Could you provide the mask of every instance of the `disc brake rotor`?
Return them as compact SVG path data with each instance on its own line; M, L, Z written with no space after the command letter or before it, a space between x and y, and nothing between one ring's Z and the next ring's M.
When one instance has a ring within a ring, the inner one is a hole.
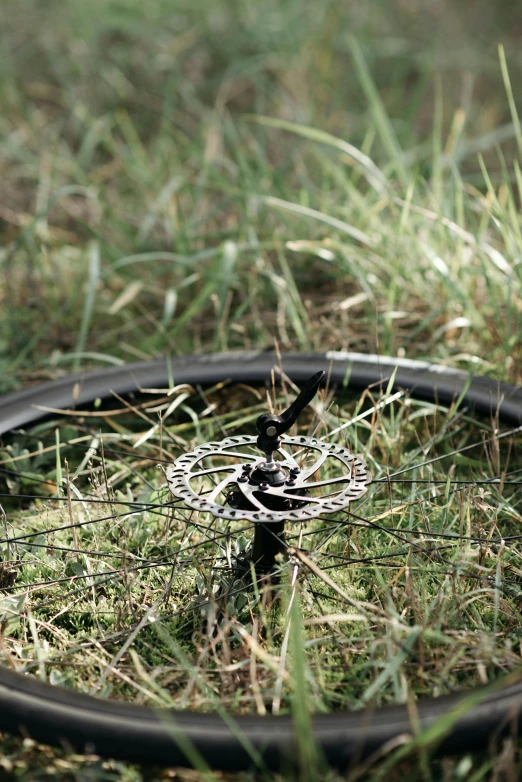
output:
M318 372L307 381L298 396L286 411L279 415L263 414L257 420L258 437L243 435L227 438L219 442L210 442L181 457L165 471L171 494L193 509L229 520L245 520L255 524L254 538L250 553L256 571L265 574L274 570L279 556L286 551L284 522L303 522L325 514L339 512L364 495L372 478L364 461L345 447L312 437L293 437L286 434L316 393L326 372ZM241 568L246 563L242 560L235 563Z
M305 521L321 515L342 510L366 493L371 476L364 461L344 447L308 437L292 437L283 435L280 439L285 446L299 448L299 453L294 456L290 450L277 449L282 459L274 460L275 469L266 470L266 457L252 455L257 440L256 436L241 436L228 438L218 442L210 442L179 458L166 472L169 487L174 496L181 499L190 507L201 512L209 512L217 517L267 523L289 521ZM309 455L311 451L319 454L310 467L300 466L298 459L304 454ZM225 502L219 502L220 497L230 497L231 492L245 501L243 508L239 502L233 507ZM224 477L208 492L208 479L224 473ZM203 463L217 459L226 463L215 466L204 467ZM317 480L313 477L320 472L332 476ZM270 480L274 473L280 480ZM284 507L277 511L278 503Z

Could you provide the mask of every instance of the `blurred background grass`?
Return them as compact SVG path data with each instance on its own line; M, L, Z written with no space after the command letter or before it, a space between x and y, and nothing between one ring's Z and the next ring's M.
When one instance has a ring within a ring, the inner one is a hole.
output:
M519 165L522 143L516 110L522 99L522 7L508 0L357 2L198 0L2 0L0 16L0 391L81 368L170 354L280 345L282 349L350 349L429 358L520 382L522 187ZM22 750L20 776L33 773Z
M519 99L522 14L511 1L446 3L420 0L373 4L268 0L264 5L236 0L115 2L111 0L4 0L1 7L0 94L0 181L1 297L0 342L2 390L89 362L115 362L154 355L281 343L283 348L343 348L447 357L495 354L491 369L514 374L507 357L516 358L521 301L506 296L517 293L519 240L516 130L499 64L498 43L504 44L515 100ZM368 183L364 168L341 146L345 141L372 157L386 184L380 191ZM256 115L298 125L270 128L255 121ZM440 221L451 220L474 236L462 239ZM492 245L492 252L477 250L473 241Z

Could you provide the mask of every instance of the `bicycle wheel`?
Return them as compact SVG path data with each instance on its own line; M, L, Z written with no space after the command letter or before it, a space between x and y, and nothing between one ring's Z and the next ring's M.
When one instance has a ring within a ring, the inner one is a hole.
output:
M518 729L522 692L516 671L519 664L520 524L522 393L518 388L421 362L345 353L283 355L250 352L149 362L91 372L34 386L0 399L0 457L2 536L0 543L0 729L34 737L40 741L127 760L175 765L192 765L195 751L211 767L238 771L259 762L272 769L297 755L292 705L298 684L292 677L292 639L297 621L301 627L307 694L315 741L329 763L343 767L371 754L396 737L413 733L409 703L415 699L417 728L429 726L463 702L463 693L473 692L472 704L445 727L440 751L472 749L495 734ZM298 489L267 489L283 506L261 501L260 486L238 507L239 467L255 453L255 421L273 405L279 410L295 397L295 387L323 369L328 378L314 405L302 411L294 437L283 435L286 462L278 462L280 472L296 463L308 478ZM312 492L346 479L329 472L329 448L357 482L334 491L327 513ZM277 539L268 567L256 570L251 538L266 546ZM301 618L288 608L295 595ZM492 689L508 670L513 678ZM215 477L227 469L232 480Z

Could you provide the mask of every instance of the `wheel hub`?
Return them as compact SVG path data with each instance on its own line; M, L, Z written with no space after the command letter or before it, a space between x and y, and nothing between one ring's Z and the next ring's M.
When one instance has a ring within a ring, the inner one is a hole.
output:
M169 488L173 495L195 510L230 520L246 520L256 524L252 557L257 566L261 562L263 571L273 566L275 555L284 549L284 523L289 522L304 522L322 515L343 510L366 493L371 476L364 461L345 447L315 438L302 436L292 437L285 433L295 422L299 414L314 396L324 375L323 371L312 377L286 412L280 415L261 415L257 422L258 436L237 436L207 443L180 457L166 471Z

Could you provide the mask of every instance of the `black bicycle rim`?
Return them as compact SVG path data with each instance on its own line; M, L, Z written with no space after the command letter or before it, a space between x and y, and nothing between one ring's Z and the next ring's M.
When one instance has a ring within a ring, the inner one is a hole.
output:
M107 701L62 689L0 667L0 729L32 737L40 741L80 751L140 762L168 765L191 765L186 753L187 742L211 767L238 771L253 766L252 747L268 768L274 769L297 755L293 722L290 716L271 717L240 716L225 720L218 715L165 711L114 701ZM226 379L234 382L265 383L280 364L274 354L249 352L138 363L69 377L28 388L0 399L0 434L37 421L48 414L41 407L64 409L111 396L115 392L123 396L144 387L168 385L169 381L207 386ZM468 374L420 362L344 353L285 354L281 368L296 384L328 365L331 383L358 389L381 383L387 386L394 371L393 387L407 390L416 398L449 404L464 391L466 404L484 415L497 414L500 421L513 426L522 425L522 390L485 378L469 378ZM438 748L440 752L462 751L482 747L490 737L518 730L519 716L522 712L522 682L515 681L504 687L416 702L419 725L423 729L469 700L465 713L451 721ZM316 742L329 763L342 768L375 752L395 738L413 734L410 710L405 706L387 706L375 711L315 715L312 721Z

